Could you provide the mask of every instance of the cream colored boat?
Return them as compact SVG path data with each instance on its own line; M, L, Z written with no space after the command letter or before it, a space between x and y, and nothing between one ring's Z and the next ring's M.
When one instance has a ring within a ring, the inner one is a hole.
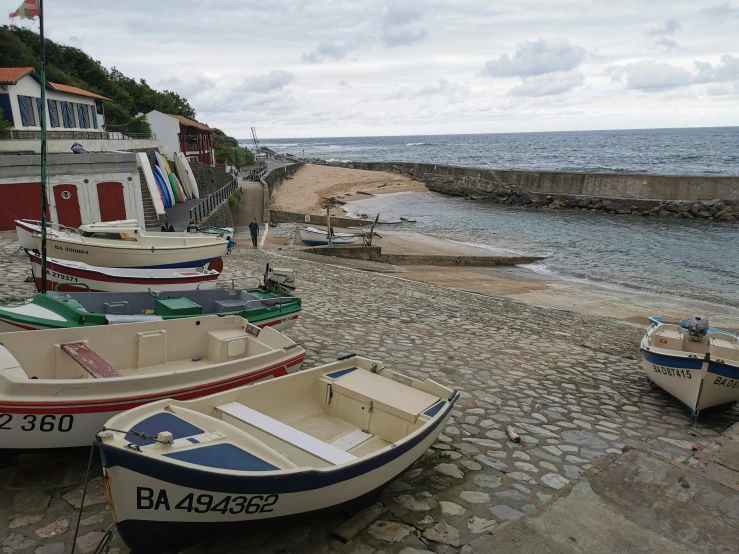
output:
M111 508L120 536L132 551L141 554L179 551L191 544L234 525L243 534L251 524L373 500L382 489L423 455L438 437L459 394L432 381L419 381L383 367L380 362L357 357L350 358L277 379L186 402L165 400L136 408L112 418L106 425L96 441L101 454Z
M89 445L106 420L122 411L165 398L189 399L198 398L260 380L283 376L299 369L305 355L304 350L282 334L269 328L259 329L238 316L209 316L165 321L0 334L0 449L41 449Z
M77 232L52 233L47 236L47 250L49 257L58 259L83 262L91 266L104 267L137 268L189 268L203 266L225 254L229 240L216 236L207 234L150 232L141 228L136 220L123 220L82 225ZM41 235L34 234L33 239L37 249L41 250Z

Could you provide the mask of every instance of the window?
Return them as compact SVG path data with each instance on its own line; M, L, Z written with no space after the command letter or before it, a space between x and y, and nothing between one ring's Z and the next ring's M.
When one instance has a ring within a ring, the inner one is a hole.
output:
M89 115L88 108L87 104L76 104L77 110L79 126L81 128L90 128L89 121Z
M51 127L60 127L58 108L58 102L55 100L47 100L48 108L48 113L49 117L48 120Z
M96 129L98 129L98 125L97 114L96 106L91 106L92 123L92 127Z
M24 96L18 96L18 100L21 117L23 127L36 126L36 116L34 110L32 97Z
M61 109L62 113L63 125L66 128L75 128L75 122L74 115L71 102L61 101Z
M82 236L86 238L98 238L112 240L119 240L136 241L137 239L125 233L100 232L88 231L82 232Z

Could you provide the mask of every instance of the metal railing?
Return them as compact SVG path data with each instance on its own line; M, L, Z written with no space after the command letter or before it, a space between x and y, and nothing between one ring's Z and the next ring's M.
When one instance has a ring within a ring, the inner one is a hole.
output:
M214 193L208 196L195 206L189 209L190 219L194 219L196 223L201 221L206 216L228 199L235 190L239 188L238 179L233 179L231 182Z
M47 131L47 139L52 140L70 139L77 140L114 140L137 139L156 139L155 133L141 133L92 131ZM40 131L11 130L0 134L0 138L14 140L40 140Z

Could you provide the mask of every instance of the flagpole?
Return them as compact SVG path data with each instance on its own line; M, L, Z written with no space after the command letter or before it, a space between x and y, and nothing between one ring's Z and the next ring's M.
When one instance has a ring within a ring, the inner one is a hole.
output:
M41 99L40 122L41 129L40 133L41 141L41 228L41 293L47 293L47 247L46 243L47 233L47 211L48 207L47 192L47 151L46 128L46 111L47 107L46 96L45 61L45 48L44 25L43 0L37 0L40 30L41 52L40 51L41 61L40 71L41 83Z

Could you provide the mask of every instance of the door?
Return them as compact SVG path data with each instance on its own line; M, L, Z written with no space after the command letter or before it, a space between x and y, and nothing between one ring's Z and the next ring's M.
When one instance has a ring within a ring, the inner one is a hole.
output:
M40 183L31 183L0 184L0 230L10 230L15 228L14 219L28 219L39 220L41 215L40 211L41 205L41 188Z
M101 221L109 221L122 220L126 219L126 211L123 187L123 184L119 182L102 182L97 184L98 199L101 217Z
M72 184L61 184L53 187L58 223L72 227L78 227L82 224L77 186Z

